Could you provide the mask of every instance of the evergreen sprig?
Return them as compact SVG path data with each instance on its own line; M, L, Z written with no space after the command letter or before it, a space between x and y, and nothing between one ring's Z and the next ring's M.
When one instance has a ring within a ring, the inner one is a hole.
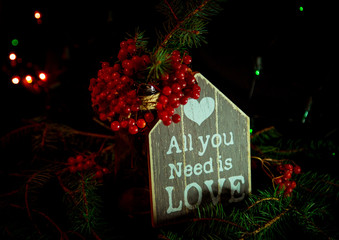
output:
M194 47L198 47L203 43L207 43L205 36L207 32L207 25L211 19L211 17L219 13L222 9L219 3L221 1L213 0L192 0L188 1L176 0L171 1L167 0L163 0L158 6L160 12L166 15L167 20L163 25L163 31L157 31L158 41L152 52L151 59L151 66L149 69L149 74L147 78L149 82L156 80L166 72L168 72L169 66L169 59L170 55L173 50L178 50L182 52Z
M195 218L189 220L191 223L182 234L171 230L162 233L170 239L278 239L287 239L297 236L303 236L309 239L336 239L338 236L336 229L337 220L330 218L332 211L332 205L328 204L331 200L336 200L336 194L338 190L338 179L328 176L325 177L332 182L318 184L314 184L314 180L321 182L324 176L312 172L308 172L299 179L301 185L293 195L292 197L285 197L278 188L274 189L259 190L257 194L253 194L242 204L231 207L220 204L203 206L199 208ZM312 175L312 182L308 179ZM312 194L306 192L311 190ZM333 221L328 223L329 219Z

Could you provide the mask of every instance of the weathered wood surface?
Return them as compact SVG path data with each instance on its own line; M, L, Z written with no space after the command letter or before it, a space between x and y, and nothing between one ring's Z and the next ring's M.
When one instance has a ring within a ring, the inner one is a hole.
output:
M199 73L195 75L201 89L201 95L198 100L190 99L187 104L176 109L176 112L182 116L182 120L177 124L172 124L168 127L159 122L154 126L149 135L149 160L152 221L153 225L157 226L174 222L186 217L202 203L211 203L215 204L219 202L228 203L240 201L251 191L250 152L249 119L243 112L205 78Z

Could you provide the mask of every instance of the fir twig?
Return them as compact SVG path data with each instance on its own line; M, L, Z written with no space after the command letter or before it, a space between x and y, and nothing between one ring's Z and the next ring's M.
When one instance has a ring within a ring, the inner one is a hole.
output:
M180 22L174 13L173 14L175 17L177 21L177 23L172 29L165 37L163 41L161 42L155 53L156 56L157 52L166 47L167 44L169 40L173 37L177 30L181 28L185 23L200 12L201 12L208 3L212 1L213 0L204 0L200 5L195 8L197 9L195 9L182 20ZM170 6L171 12L173 12L173 10ZM168 5L169 5L167 1L165 1Z

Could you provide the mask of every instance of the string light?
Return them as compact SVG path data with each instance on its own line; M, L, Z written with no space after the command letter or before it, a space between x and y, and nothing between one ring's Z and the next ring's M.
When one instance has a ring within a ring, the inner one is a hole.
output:
M33 80L32 76L28 75L25 77L26 82L30 84L34 81Z
M41 13L39 11L35 11L34 13L34 17L37 19L40 19L41 17Z
M12 46L15 46L13 47L18 46L19 42L18 39L13 39L11 42Z
M18 76L14 76L11 81L12 81L13 84L18 84L20 82L20 78Z
M13 61L17 58L16 54L15 53L11 53L9 56L9 59Z
M44 72L40 72L42 73L39 73L39 77L42 81L46 81L47 80L47 76Z

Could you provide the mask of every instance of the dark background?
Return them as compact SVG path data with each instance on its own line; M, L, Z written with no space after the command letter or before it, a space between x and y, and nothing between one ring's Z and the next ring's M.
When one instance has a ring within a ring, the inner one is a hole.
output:
M326 1L318 2L313 6L300 0L294 1L229 0L222 4L223 12L213 18L208 27L207 44L190 51L193 58L192 69L200 72L246 113L251 119L251 127L254 132L273 125L286 136L308 139L332 141L338 146L338 62L338 38L335 7ZM155 6L159 1L152 0L136 1L64 1L30 1L0 0L0 137L14 129L27 124L29 120L38 117L45 117L46 121L66 124L78 130L96 132L104 129L92 120L94 113L91 107L90 94L88 88L90 79L96 76L102 61L115 61L119 48L119 43L125 38L127 33L133 34L136 27L146 31L146 36L150 37L150 47L156 43L156 29L162 30L162 22L166 19L156 11ZM47 88L39 93L30 91L21 84L13 85L10 78L14 75L24 76L30 74L35 77L39 69L48 73ZM301 163L304 170L314 169L337 174L337 170L333 167L338 159L338 153L330 158ZM13 50L22 61L14 67L11 66L8 56ZM4 153L0 152L1 172L18 159L10 157L8 163L4 163ZM31 149L12 147L20 157L20 162ZM262 68L259 78L255 74L257 57L262 58ZM41 24L33 17L36 10L42 13ZM10 43L14 38L19 40L19 45L15 47ZM4 180L3 185L11 191L11 184ZM307 118L302 122L306 109L310 109ZM297 11L301 4L304 8L303 12ZM256 79L252 96L250 90ZM144 227L139 222L135 226ZM51 209L59 211L54 205ZM259 182L257 178L253 183Z
M337 69L338 64L335 22L329 19L324 20L323 16L333 16L331 7L305 5L302 1L240 1L230 0L222 4L223 12L213 18L208 27L207 44L191 51L193 58L192 69L202 73L246 113L251 117L253 131L269 126L274 125L291 134L295 133L337 140L337 121L336 112L338 105L336 82L338 78ZM72 1L1 1L0 2L0 48L1 72L0 81L1 135L23 124L23 120L46 115L49 120L67 124L77 129L91 130L94 123L88 88L90 78L95 77L101 61L115 59L119 48L119 43L126 37L126 33L133 34L136 27L146 31L146 36L150 37L150 46L156 42L156 29L162 30L162 24L164 17L157 12L155 6L158 1L92 1L88 2ZM45 70L49 75L49 92L33 93L21 85L13 85L10 78L15 74L24 75L28 73L35 74L36 70ZM14 50L23 62L15 67L11 67L8 54ZM258 56L262 58L262 68L259 78L255 76L256 60ZM41 24L33 17L36 10L42 13ZM310 112L303 124L302 120L306 108L310 106ZM10 41L15 38L20 41L17 47L12 46ZM250 97L251 87L256 78L252 97ZM297 10L301 4L304 8L303 13Z

